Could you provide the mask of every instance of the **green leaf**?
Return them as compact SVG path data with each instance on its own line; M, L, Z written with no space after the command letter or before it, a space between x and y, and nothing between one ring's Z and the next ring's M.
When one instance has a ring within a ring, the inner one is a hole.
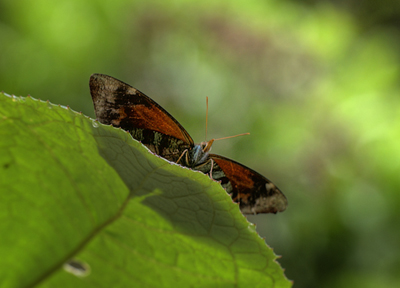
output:
M249 223L220 185L201 173L178 166L152 154L125 131L100 124L94 120L72 110L35 99L0 95L0 282L3 287L224 287L290 287L291 283L285 277L272 251L257 234L253 225ZM82 268L72 268L74 263Z

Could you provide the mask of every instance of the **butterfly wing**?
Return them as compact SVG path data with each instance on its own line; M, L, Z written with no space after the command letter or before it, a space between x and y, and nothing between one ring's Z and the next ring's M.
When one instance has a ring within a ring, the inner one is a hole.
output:
M140 141L153 152L173 162L177 162L185 151L189 151L187 155L194 159L203 159L207 156L199 144L195 147L192 139L185 129L168 112L146 95L129 85L110 76L99 74L93 74L90 79L90 89L97 119L104 124L109 124L129 131L134 138ZM214 154L210 154L207 161L201 160L192 164L199 164L192 168L207 174L212 170L212 178L221 182L222 185L231 196L234 201L240 203L241 211L246 214L273 213L284 211L287 205L286 197L273 183L263 176L251 169L230 159ZM189 163L194 161L184 160L184 165L192 167Z
M222 185L231 196L234 201L240 204L241 211L245 214L270 213L275 213L284 211L286 208L288 203L286 198L282 192L269 180L257 172L245 166L230 159L214 154L210 154L209 156L214 163L212 166L212 176L214 180L221 181Z
M188 133L180 124L180 123L159 105L143 93L129 85L113 77L101 74L93 74L90 79L90 90L93 100L96 117L99 122L105 124L110 124L130 132L133 137L141 142L145 145L153 152L171 161L177 161L184 151L192 148L194 144L192 139Z

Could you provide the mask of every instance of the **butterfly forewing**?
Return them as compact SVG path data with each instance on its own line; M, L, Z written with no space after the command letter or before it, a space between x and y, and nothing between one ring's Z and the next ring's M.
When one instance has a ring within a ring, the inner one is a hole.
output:
M90 79L90 89L94 105L96 117L99 122L105 124L110 124L130 132L133 137L140 141L155 153L171 161L177 161L185 150L190 150L193 146L193 140L184 128L166 111L159 105L143 93L127 84L112 77L100 74L93 74Z

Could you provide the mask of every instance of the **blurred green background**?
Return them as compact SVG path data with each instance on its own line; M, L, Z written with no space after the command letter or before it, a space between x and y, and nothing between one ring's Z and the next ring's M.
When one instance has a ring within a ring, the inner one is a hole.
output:
M274 1L270 0L260 1L191 1L187 0L131 1L66 0L53 1L1 0L0 8L0 89L7 93L38 98L60 104L94 117L88 83L91 73L108 74L132 85L150 96L174 116L187 130L196 142L205 141L205 97L209 96L209 116L208 139L248 132L252 135L215 142L212 152L232 158L264 174L280 187L290 202L286 212L275 215L260 215L248 217L275 252L283 256L279 261L296 287L400 287L400 116L400 1Z

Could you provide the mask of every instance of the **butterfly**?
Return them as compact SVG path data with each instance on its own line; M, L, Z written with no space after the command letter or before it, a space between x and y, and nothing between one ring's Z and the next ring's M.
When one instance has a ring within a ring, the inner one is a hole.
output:
M195 144L192 138L179 122L158 104L143 93L129 85L113 77L101 74L93 74L90 79L90 90L97 120L101 123L118 127L129 132L133 138L139 141L154 153L170 161L192 169L197 170L209 175L213 179L218 181L235 202L239 203L240 210L244 214L271 213L281 212L285 210L288 202L283 193L269 180L257 172L237 162L219 155L209 153L214 140Z

